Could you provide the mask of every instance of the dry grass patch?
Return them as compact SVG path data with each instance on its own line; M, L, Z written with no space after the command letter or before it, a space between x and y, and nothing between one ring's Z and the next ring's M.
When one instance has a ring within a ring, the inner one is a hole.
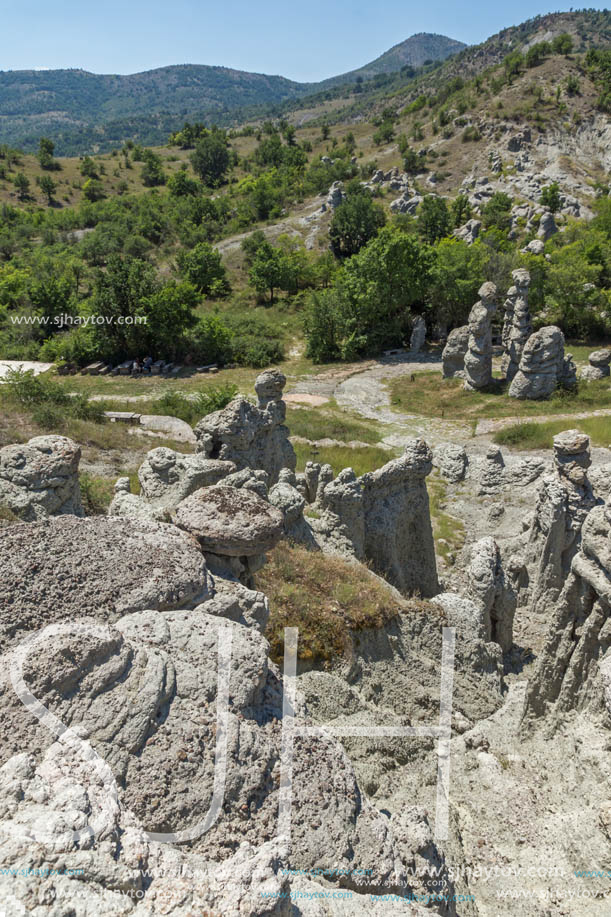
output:
M272 660L282 663L284 651L284 627L299 627L299 659L314 662L330 663L334 658L345 656L351 649L351 631L382 627L391 620L410 611L421 612L436 606L417 599L397 601L389 590L363 566L283 541L270 553L267 564L257 575L257 587L267 595L270 601L271 613L265 635L270 643Z

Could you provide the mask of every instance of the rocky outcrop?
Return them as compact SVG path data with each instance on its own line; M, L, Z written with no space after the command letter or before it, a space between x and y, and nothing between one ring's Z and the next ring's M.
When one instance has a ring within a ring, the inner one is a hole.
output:
M514 377L508 392L510 397L535 400L546 398L565 380L564 335L557 326L546 326L530 336L523 349L518 371Z
M432 452L424 441L419 439L408 444L403 455L382 467L359 478L363 494L363 502L365 533L365 556L375 570L403 594L420 594L426 597L435 595L439 590L426 479L432 468Z
M528 291L530 283L530 275L526 270L519 269L512 271L512 278L514 282L513 308L511 318L511 323L505 339L505 324L503 328L503 341L507 354L506 378L510 383L518 371L525 346L532 333L532 326L528 302Z
M316 508L319 512L319 517L310 519L310 524L318 542L325 551L360 560L365 560L365 515L362 482L362 478L358 480L352 468L345 468L334 479L324 484L317 494Z
M559 231L555 221L553 213L545 211L541 216L537 233L538 238L544 242L548 240L553 235Z
M498 643L504 653L509 652L513 643L513 623L517 601L511 584L505 574L498 545L492 537L484 537L474 544L471 549L471 560L467 572L468 583L467 596L480 607L483 618L486 641Z
M484 389L492 383L492 332L491 327L492 317L496 310L496 285L486 281L479 290L480 299L471 310L468 326L469 331L468 346L464 359L465 375L464 388L471 391Z
M120 478L115 487L115 496L109 508L109 515L161 519L168 519L171 512L183 500L201 487L213 485L235 472L237 466L232 462L209 459L202 453L193 455L179 453L164 447L159 447L148 453L138 472L140 487L140 495L131 494L129 478Z
M589 365L581 369L579 376L582 379L588 381L596 381L610 376L611 372L609 365L611 361L611 350L599 350L590 353L588 360Z
M580 547L582 527L586 517L596 502L587 474L591 462L588 436L575 430L568 430L554 437L554 472L542 480L531 524L527 533L522 554L524 567L528 574L522 580L531 613L548 617L568 577L573 559Z
M10 445L0 449L0 506L6 507L25 522L32 522L42 520L51 516L68 514L78 516L83 516L78 475L81 452L80 447L69 438L55 435L34 437L26 444Z
M105 517L80 518L65 516L30 525L15 525L3 532L3 549L0 555L0 651L12 644L25 633L55 622L91 618L99 622L113 622L123 615L134 611L193 607L212 594L212 585L204 559L194 539L170 525Z
M581 530L581 546L572 559L569 572L551 617L546 641L533 678L529 681L525 718L527 722L545 716L548 724L560 723L563 715L571 711L586 711L603 721L607 728L611 727L611 505L608 500L604 505L595 506L586 517Z
M265 562L265 553L273 548L282 535L284 520L281 511L247 488L237 488L224 484L202 488L180 503L172 515L175 524L196 538L212 571L227 576L234 576L249 586L252 576Z
M254 405L242 396L236 398L226 408L206 416L198 424L195 429L198 442L198 452L211 459L233 462L238 469L250 468L263 470L268 474L270 486L277 482L282 468L296 469L296 456L289 439L289 430L284 424L286 416L286 406L281 397L287 379L281 372L272 370L261 374L255 382L259 405Z
M444 348L442 354L443 374L443 378L453 378L461 376L464 372L465 355L467 351L469 339L469 326L466 325L452 330L449 334Z
M420 315L416 315L413 321L410 342L410 353L416 354L420 352L425 344L426 334L426 323L424 317Z
M434 449L433 458L433 464L439 471L443 478L453 484L458 483L464 479L468 465L468 458L464 447L453 443L442 443Z
M482 223L480 220L470 219L462 226L454 230L453 235L460 240L464 241L469 245L473 244L480 234Z

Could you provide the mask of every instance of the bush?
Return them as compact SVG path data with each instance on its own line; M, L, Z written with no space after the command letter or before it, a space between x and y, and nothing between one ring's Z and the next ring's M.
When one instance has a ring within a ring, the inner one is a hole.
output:
M62 427L66 417L88 420L100 423L105 420L102 405L90 402L86 395L81 394L74 396L70 395L62 385L50 378L45 373L35 376L32 370L11 369L6 375L0 394L3 400L15 406L27 409L35 421L45 428Z
M222 409L236 396L238 389L234 384L226 383L196 393L188 397L176 392L167 392L161 397L152 403L151 410L157 414L176 417L191 425L195 425L201 418L215 411Z
M223 263L221 254L207 242L201 242L190 250L180 252L177 258L177 262L180 272L199 292L219 296L225 295L230 289L225 267Z

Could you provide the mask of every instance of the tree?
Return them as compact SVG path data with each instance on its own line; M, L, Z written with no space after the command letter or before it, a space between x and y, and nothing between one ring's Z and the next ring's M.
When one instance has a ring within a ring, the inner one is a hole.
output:
M190 158L194 170L206 185L214 186L221 183L229 166L229 151L224 133L215 130L206 134L199 139Z
M453 224L455 228L458 228L470 219L472 215L472 209L471 204L467 195L461 192L453 201L451 207L451 212Z
M195 179L191 178L187 173L185 169L181 169L168 178L167 185L171 195L175 197L180 197L193 196L198 194L200 187Z
M484 224L487 229L494 228L504 232L509 229L511 221L511 214L512 200L510 196L504 192L495 192L483 208L482 211L482 216Z
M18 172L14 179L14 184L18 194L19 200L23 201L27 199L29 195L30 182L23 172Z
M557 212L560 208L561 205L559 185L556 181L551 184L543 188L542 191L539 202L542 206L546 207L553 213Z
M190 250L181 252L178 256L177 261L180 272L199 292L218 296L223 295L229 291L229 285L221 254L207 242L201 242Z
M48 175L43 175L39 181L39 186L42 192L46 195L49 207L51 206L55 192L57 188L56 182Z
M60 169L59 164L54 159L54 142L47 138L41 137L39 141L39 147L38 156L39 162L42 168L48 170Z
M330 129L329 125L325 124L323 124L321 128L321 139L324 141L328 140L330 135Z
M91 202L98 201L104 197L104 189L101 181L89 177L84 183L82 189L84 197Z
M426 160L426 155L423 151L417 152L411 148L408 147L405 151L404 156L404 170L409 174L414 175L426 171L427 167Z
M511 82L513 77L518 75L524 63L524 59L522 55L519 51L513 51L504 58L503 64L508 81Z
M540 65L544 60L546 56L550 53L551 48L548 42L540 42L531 46L528 50L525 56L525 63L528 68L533 68Z
M348 186L345 200L336 208L330 226L329 232L332 249L336 257L346 257L356 254L368 241L374 237L387 220L381 206L374 202L370 193L358 183L352 183Z
M294 265L289 255L265 242L258 250L255 256L249 272L249 280L260 295L269 290L270 296L270 304L274 303L274 293L278 289L287 291L294 287L296 282Z
M425 240L431 244L448 235L450 231L451 225L450 215L446 203L444 199L435 195L427 195L421 203L418 216L418 230L420 234Z
M92 158L86 155L81 162L79 167L82 175L87 178L99 179L98 167Z
M457 326L465 323L470 310L477 299L477 291L485 279L485 268L488 248L477 241L472 245L454 238L446 238L439 241L434 248L434 261L431 271L431 280L426 295L427 301L436 319L452 326Z
M574 44L572 36L568 33L562 33L554 38L551 45L552 49L555 54L561 54L567 56L573 51Z
M153 187L165 184L165 175L161 158L150 149L143 150L143 165L141 171L141 176L143 183L146 187Z

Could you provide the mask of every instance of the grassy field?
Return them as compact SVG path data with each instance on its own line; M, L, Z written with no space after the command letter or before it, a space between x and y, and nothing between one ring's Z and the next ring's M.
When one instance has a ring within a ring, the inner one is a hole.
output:
M270 553L267 564L256 576L256 586L269 597L271 612L265 635L270 642L272 659L281 664L284 648L284 627L291 626L299 628L299 658L307 661L328 662L347 653L351 644L350 631L382 627L387 621L407 612L420 613L430 607L430 603L414 599L399 604L384 585L374 578L364 566L352 564L339 558L312 551L283 541Z
M527 422L510 426L497 432L493 437L496 444L523 449L551 449L553 445L553 437L567 428L567 420L540 423L534 422ZM611 448L611 417L578 418L571 422L570 426L589 435L593 445Z
M382 437L379 424L373 421L365 421L354 417L339 409L332 401L330 404L318 408L296 407L289 406L286 422L292 435L300 436L312 440L318 440L328 438L344 442L357 441L373 444L378 443Z
M306 443L294 442L294 447L297 457L297 471L303 471L307 462L312 461L331 465L335 474L347 467L351 467L358 476L382 466L395 457L397 453L374 446L354 448L340 446L314 447Z
M572 413L611 407L611 386L608 380L584 383L580 381L577 393L559 392L546 401L523 401L506 396L506 383L497 380L489 392L465 392L461 380L444 380L439 372L415 373L412 381L406 376L391 380L389 384L392 404L398 411L451 420L476 421L482 418L525 417Z

